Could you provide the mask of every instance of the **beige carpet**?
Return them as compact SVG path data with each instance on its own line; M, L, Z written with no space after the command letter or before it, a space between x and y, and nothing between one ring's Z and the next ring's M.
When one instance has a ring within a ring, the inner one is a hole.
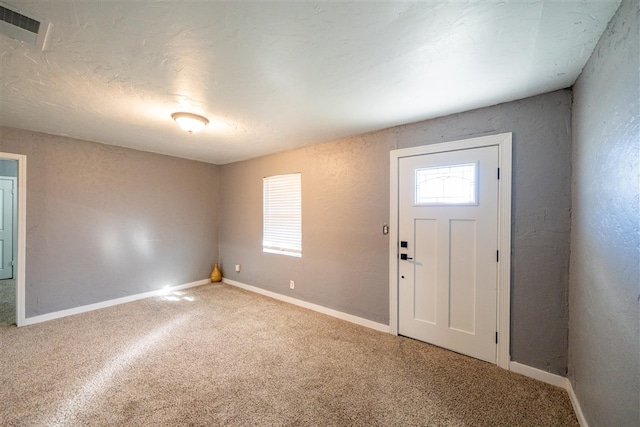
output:
M0 324L0 424L12 426L96 425L175 426L181 425L376 426L551 426L578 425L565 391L501 369L492 365L406 338L378 332L218 283L22 328Z

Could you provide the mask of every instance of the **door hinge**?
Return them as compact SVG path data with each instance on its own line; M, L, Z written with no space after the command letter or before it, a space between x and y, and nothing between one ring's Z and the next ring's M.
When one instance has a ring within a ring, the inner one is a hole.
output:
M497 168L497 178L499 181L500 177L500 168Z
M499 262L499 250L497 250L496 253L496 262Z
M498 332L496 332L495 335L495 342L497 345L498 341Z

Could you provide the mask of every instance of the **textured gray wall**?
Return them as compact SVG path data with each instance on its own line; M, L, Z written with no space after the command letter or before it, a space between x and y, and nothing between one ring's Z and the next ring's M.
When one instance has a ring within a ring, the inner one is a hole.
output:
M7 128L0 128L0 151L27 155L27 230L26 273L26 316L30 317L162 288L167 285L177 285L207 278L217 257L218 166L111 146Z
M388 323L388 237L381 234L381 227L389 218L389 150L504 132L514 132L514 152L512 324L512 359L557 374L565 374L567 363L567 304L570 216L570 143L571 91L558 91L532 98L395 128L289 152L222 166L220 178L222 208L220 235L220 251L224 275L232 279L383 323ZM303 257L298 259L261 252L262 226L262 176L302 171L303 203ZM290 279L296 280L296 290L290 291L288 287ZM242 273L233 272L234 264L243 264Z
M639 159L640 153L639 2L625 0L607 28L574 88L573 131L573 198L570 299L569 377L590 426L640 426L640 230Z
M257 159L222 166L220 178L222 210L220 232L220 250L223 275L228 278L380 322L388 322L388 237L382 234L382 224L388 221L389 177L388 173L389 151L394 145L393 139L384 138L380 134L356 137ZM293 172L302 172L302 258L262 253L262 177ZM238 274L234 270L234 264L242 264L242 271ZM289 290L289 280L295 280L296 290Z

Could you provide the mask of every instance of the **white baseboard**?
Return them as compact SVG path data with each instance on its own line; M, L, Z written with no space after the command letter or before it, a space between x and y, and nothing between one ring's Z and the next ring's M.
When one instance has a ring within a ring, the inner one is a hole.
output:
M566 389L566 385L567 379L562 376L554 374L516 362L511 361L509 364L509 370L514 372L543 382L549 384Z
M584 415L577 397L573 389L571 382L567 378L567 390L574 409L575 413L581 427L588 427L588 424Z
M522 375L562 388L568 392L570 400L572 404L577 418L581 427L588 427L588 424L585 418L578 400L575 394L571 383L569 379L565 377L547 372L545 371L512 361L509 365L509 370Z
M134 301L154 296L162 295L171 292L198 286L210 283L210 279L203 279L201 280L185 284L168 287L156 290L128 296L111 300L101 302L68 309L36 316L26 318L21 326L31 325L68 316L87 312Z
M253 292L272 298L295 305L324 314L362 326L379 331L388 333L390 332L389 325L383 324L342 312L319 305L297 299L260 288L229 279L223 277L223 282L227 284Z

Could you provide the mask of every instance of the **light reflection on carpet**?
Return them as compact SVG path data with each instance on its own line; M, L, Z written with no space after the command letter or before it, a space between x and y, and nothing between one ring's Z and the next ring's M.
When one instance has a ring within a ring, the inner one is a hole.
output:
M43 425L52 426L63 426L72 424L78 415L82 413L92 401L100 396L111 384L115 376L124 370L130 367L140 358L150 351L153 346L161 342L174 329L188 320L191 316L185 315L161 326L134 343L125 351L106 364L103 368L92 377L78 390L74 393L72 397L63 402L54 415L44 422Z

